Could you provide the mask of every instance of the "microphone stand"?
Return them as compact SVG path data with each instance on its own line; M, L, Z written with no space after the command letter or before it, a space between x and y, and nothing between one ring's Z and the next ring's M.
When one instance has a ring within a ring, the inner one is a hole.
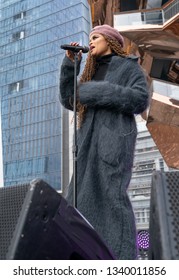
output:
M73 106L74 116L74 129L73 146L72 150L73 154L73 188L74 186L73 193L73 206L77 208L77 155L78 151L77 142L77 69L78 55L79 51L83 51L81 52L86 53L89 51L89 48L84 46L85 47L79 46L65 45L61 45L61 47L62 49L72 51L74 54L74 102Z
M73 205L76 209L77 207L77 155L78 151L77 140L77 68L78 56L77 51L74 51L74 103L73 107L74 115L74 131L73 146L73 150L72 148L73 154Z

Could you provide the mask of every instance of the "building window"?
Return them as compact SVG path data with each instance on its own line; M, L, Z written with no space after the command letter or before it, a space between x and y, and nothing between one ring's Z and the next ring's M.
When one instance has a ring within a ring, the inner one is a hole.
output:
M23 81L19 81L14 83L13 83L9 85L9 88L10 92L19 92L24 86L24 82Z
M26 12L24 11L25 12L21 12L13 16L15 17L13 17L14 21L15 21L19 19L24 19L26 16Z
M135 163L133 170L133 174L136 175L148 174L152 174L153 170L157 169L156 168L154 160L150 160L146 161L140 162Z
M164 171L164 163L163 159L159 159L160 170L163 171Z
M17 32L12 35L14 41L15 41L19 40L24 39L25 35L25 31L19 31L21 32Z

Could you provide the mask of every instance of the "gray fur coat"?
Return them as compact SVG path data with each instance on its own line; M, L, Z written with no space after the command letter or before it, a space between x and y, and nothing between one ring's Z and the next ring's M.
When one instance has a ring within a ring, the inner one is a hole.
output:
M134 215L130 201L127 194L127 189L129 185L131 177L133 162L135 144L137 132L134 114L138 114L144 111L148 104L148 93L146 80L140 67L135 58L124 58L117 56L113 56L108 68L104 81L89 81L78 86L78 95L81 103L87 105L87 113L82 127L78 130L77 137L78 145L77 168L77 208L82 214L91 224L115 255L119 259L135 259L137 251L136 246L136 231ZM65 56L61 67L60 84L60 101L65 108L72 110L71 103L68 99L73 98L74 72L74 64ZM72 204L73 181L71 181L67 198L68 202ZM78 74L80 67L80 61L78 64Z

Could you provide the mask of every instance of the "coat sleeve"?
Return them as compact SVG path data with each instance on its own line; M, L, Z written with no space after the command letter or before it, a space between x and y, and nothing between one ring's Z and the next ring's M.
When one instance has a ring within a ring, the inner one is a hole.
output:
M148 101L149 95L148 91L147 82L142 70L138 64L135 60L128 60L124 75L127 75L126 86L121 85L116 83L111 83L108 81L92 81L80 84L78 90L80 102L85 105L89 107L94 107L110 109L116 110L124 113L131 114L138 114L144 111L148 105ZM114 72L113 75L117 75ZM126 77L123 78L126 79Z
M73 110L73 105L74 87L74 63L66 56L65 56L62 63L61 68L60 74L59 89L59 99L61 103L66 109ZM77 64L77 75L79 74L80 70L80 68L81 60L79 60Z

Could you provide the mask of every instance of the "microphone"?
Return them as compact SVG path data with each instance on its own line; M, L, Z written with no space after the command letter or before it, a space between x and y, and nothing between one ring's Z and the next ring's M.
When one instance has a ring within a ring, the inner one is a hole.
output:
M84 53L85 53L89 52L89 48L86 46L74 46L66 44L62 45L61 44L61 48L65 50L68 50L73 52L77 52L82 51Z

